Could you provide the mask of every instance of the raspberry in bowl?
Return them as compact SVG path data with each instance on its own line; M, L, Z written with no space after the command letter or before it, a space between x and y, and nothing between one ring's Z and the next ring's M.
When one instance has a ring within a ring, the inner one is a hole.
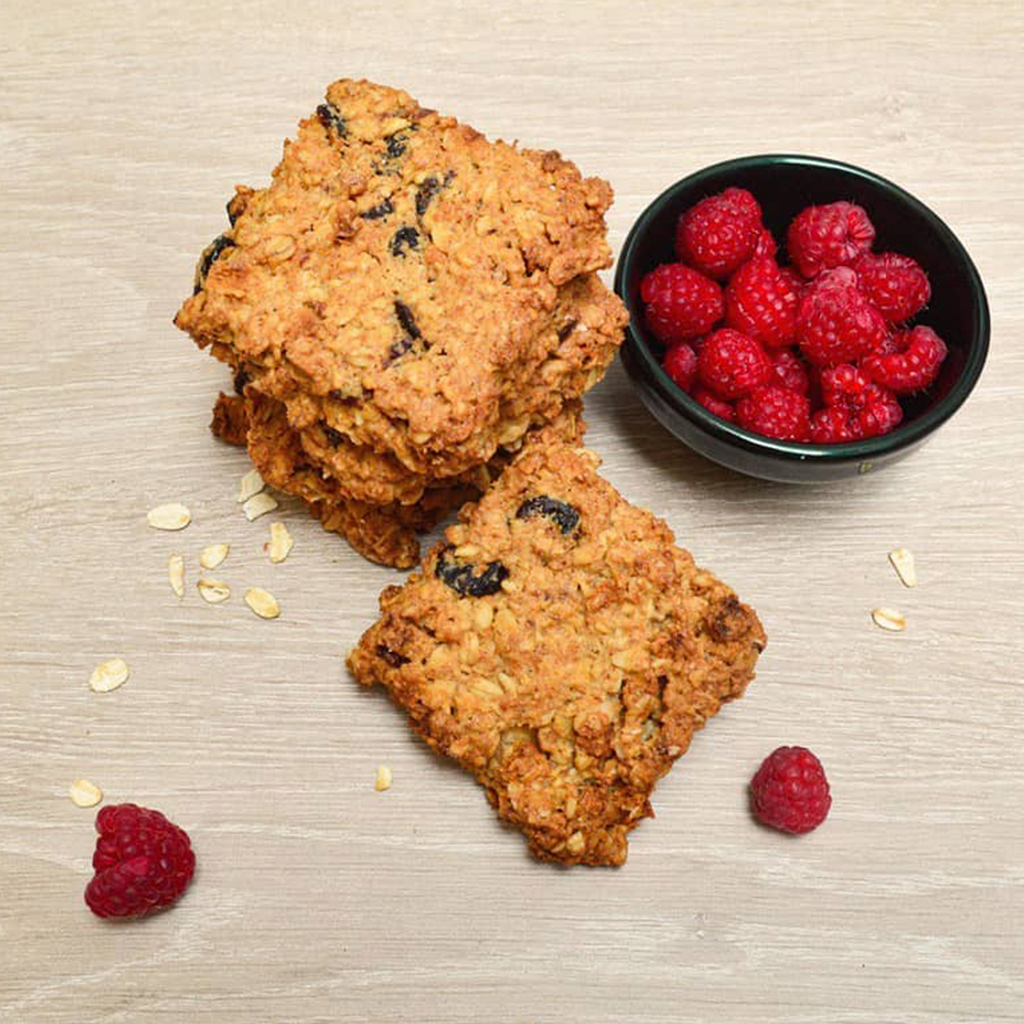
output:
M644 404L671 432L704 456L746 474L784 482L815 482L867 473L909 454L960 408L978 380L989 348L989 315L983 284L966 250L938 216L900 187L866 170L824 158L770 155L744 158L708 167L674 184L647 208L629 233L618 262L615 287L632 314L622 358Z

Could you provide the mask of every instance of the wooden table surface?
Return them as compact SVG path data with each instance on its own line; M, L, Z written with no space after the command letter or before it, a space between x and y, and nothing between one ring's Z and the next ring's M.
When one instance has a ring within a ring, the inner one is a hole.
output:
M1019 3L538 3L247 3L12 0L0 16L0 409L0 656L0 1020L14 1022L385 1022L389 1024L958 1024L1024 1020L1024 625L1021 602L1024 369L1023 10ZM960 414L910 460L876 475L818 489L776 486L730 474L688 452L645 413L618 365L587 401L591 443L625 495L666 517L684 543L759 609L771 639L749 694L713 721L654 795L658 818L638 828L622 870L561 870L531 861L518 834L499 826L475 783L425 750L381 692L360 692L342 658L375 615L377 591L401 577L363 561L288 500L279 513L296 539L290 559L272 567L263 552L270 517L248 524L234 500L246 456L213 441L206 424L225 372L170 325L200 248L224 226L223 204L235 182L263 184L295 122L343 75L388 82L492 135L560 150L617 189L609 225L615 250L646 203L677 177L719 159L761 151L815 152L865 165L903 184L945 217L978 262L993 309L992 354L978 389ZM90 778L114 801L159 807L192 833L201 868L188 897L170 913L122 927L94 919L81 902L93 845L93 812L71 804L68 784ZM824 759L836 797L828 824L799 841L756 827L748 813L744 785L762 757L780 743L806 743ZM219 574L236 589L227 605L207 606L194 590L199 549L217 541L233 545ZM167 500L190 504L195 521L180 535L148 529L145 510ZM93 665L116 654L132 665L127 686L101 697L86 686ZM249 584L271 588L284 608L279 621L259 621L238 597ZM921 586L902 589L885 556L901 544L917 553ZM190 589L180 602L168 590L164 563L173 550L186 555ZM904 609L906 633L884 634L868 618L877 604ZM393 789L374 792L376 765L393 768Z

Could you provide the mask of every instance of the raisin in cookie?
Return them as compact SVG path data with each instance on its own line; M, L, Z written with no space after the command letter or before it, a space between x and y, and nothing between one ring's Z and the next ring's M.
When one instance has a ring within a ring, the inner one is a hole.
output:
M409 714L412 727L436 750L457 760L480 781L501 817L521 828L536 856L569 864L618 865L626 861L628 832L652 813L649 799L656 782L686 750L694 733L727 701L742 695L767 640L755 613L715 576L697 567L664 522L627 502L595 472L599 459L587 450L560 444L529 444L476 505L468 507L404 587L388 587L381 596L381 619L366 632L347 662L360 684L381 683Z

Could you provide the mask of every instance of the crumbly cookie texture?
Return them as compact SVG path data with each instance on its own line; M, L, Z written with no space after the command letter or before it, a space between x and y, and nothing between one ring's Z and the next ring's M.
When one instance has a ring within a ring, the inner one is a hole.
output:
M346 498L336 482L309 465L297 432L288 425L284 405L250 390L246 396L220 394L216 404L211 428L215 435L230 443L247 446L251 458L265 481L276 489L299 496L325 529L343 536L355 550L371 561L401 569L411 568L419 559L420 549L417 535L433 529L445 516L468 501L476 500L512 459L514 453L500 448L486 464L459 479L425 487L417 500L409 505L395 502L379 505ZM580 401L568 402L551 422L538 425L527 432L526 441L580 443L586 430Z
M557 153L525 150L486 138L454 119L423 108L404 91L344 79L331 85L317 113L301 123L266 189L239 188L228 206L232 227L207 247L197 269L196 292L180 309L175 323L231 365L244 365L259 390L287 404L291 422L302 429L322 421L356 444L392 452L411 470L441 476L490 457L504 426L497 412L503 399L521 390L561 340L549 327L562 285L611 264L604 215L613 195L606 181L584 177Z
M557 443L529 444L476 505L468 506L404 587L389 587L381 594L381 619L365 633L347 663L360 684L384 684L426 742L476 775L501 817L522 829L535 856L568 864L621 865L627 857L627 833L652 812L649 798L656 782L686 750L693 734L727 701L742 695L767 640L756 614L714 575L697 567L664 522L627 502L595 472L600 460L588 450Z

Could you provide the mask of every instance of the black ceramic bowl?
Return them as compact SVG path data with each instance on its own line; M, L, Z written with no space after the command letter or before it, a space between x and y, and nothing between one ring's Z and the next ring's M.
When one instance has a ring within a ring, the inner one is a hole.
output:
M784 482L817 482L865 473L900 459L918 447L961 406L977 382L987 355L990 329L988 306L980 277L967 252L946 224L920 201L890 181L858 167L822 158L793 155L760 155L709 166L675 183L650 204L631 229L618 261L614 287L629 309L630 322L623 350L623 361L645 405L666 428L699 453L727 467L758 477ZM639 287L642 277L656 266L674 260L673 239L678 215L701 199L733 185L751 190L761 205L765 222L784 251L785 232L792 218L807 205L846 200L863 205L877 230L874 251L896 251L914 257L928 272L932 288L931 304L913 321L933 327L950 349L938 380L925 393L904 401L905 419L898 429L883 436L845 444L819 445L776 440L744 430L713 415L679 389L660 367L663 345L646 329Z

